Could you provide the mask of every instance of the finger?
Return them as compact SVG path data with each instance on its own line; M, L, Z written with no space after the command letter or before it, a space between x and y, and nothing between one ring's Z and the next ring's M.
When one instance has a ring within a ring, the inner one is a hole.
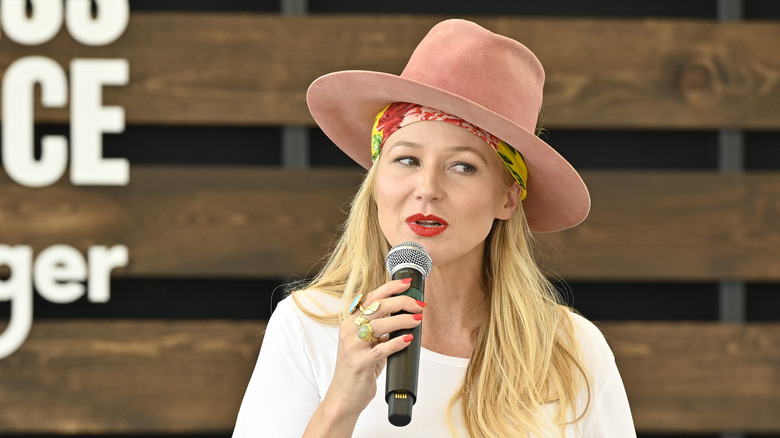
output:
M374 300L374 301L386 298L403 293L410 288L410 282L406 278L401 280L392 280L382 285L368 294L365 299L367 303L374 302L368 300Z
M401 314L383 318L376 319L369 322L373 328L373 337L380 338L385 335L403 329L411 329L420 325L422 321L422 313L416 314Z
M409 313L416 314L422 312L427 304L404 295L390 297L371 302L363 307L366 311L362 312L358 312L351 318L354 323L359 325L358 318L362 317L370 321L374 321L398 313Z
M393 332L406 329L412 329L420 325L422 318L422 313L410 314L404 313L385 318L382 318L370 321L363 316L357 316L354 321L354 325L352 329L342 330L339 336L344 340L349 341L351 331L357 339L353 338L351 342L352 348L347 348L350 350L355 349L355 351L365 350L371 348L375 343L382 342L384 337Z
M378 343L371 349L371 353L374 357L375 360L380 360L388 358L391 355L408 347L413 339L413 335L409 334L410 335L401 336Z

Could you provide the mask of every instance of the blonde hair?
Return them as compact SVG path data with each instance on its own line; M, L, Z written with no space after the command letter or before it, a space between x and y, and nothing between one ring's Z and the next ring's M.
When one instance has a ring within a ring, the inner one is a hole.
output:
M484 274L488 289L488 308L482 326L475 335L475 347L462 384L451 400L446 418L451 434L455 436L451 415L454 406L460 399L466 428L472 437L516 437L531 433L544 437L551 431L542 417L545 403L557 402L558 410L555 422L564 437L567 423L578 420L584 412L575 413L577 396L583 385L588 386L568 309L560 303L556 289L541 272L534 260L531 244L532 238L520 206L510 220L496 220L488 237L485 252ZM376 166L372 166L352 201L350 212L341 232L341 236L324 266L312 280L298 289L318 290L342 299L342 311L337 314L315 314L299 304L300 308L312 318L324 323L337 324L345 318L352 300L360 293L367 294L390 279L384 267L384 258L390 248L380 228L374 194ZM514 181L507 171L507 183Z
M544 404L556 402L558 410L555 423L560 429L560 436L565 436L565 425L580 418L584 411L577 413L577 395L584 384L588 388L585 371L580 362L580 354L568 308L562 305L558 292L540 270L533 257L531 234L521 210L517 211L508 221L496 220L487 241L484 268L489 292L489 307L482 325L476 336L475 348L462 386L450 403L450 409L460 398L467 428L472 436L505 437L531 432L537 436L549 436L557 431L550 430L546 422L541 421Z

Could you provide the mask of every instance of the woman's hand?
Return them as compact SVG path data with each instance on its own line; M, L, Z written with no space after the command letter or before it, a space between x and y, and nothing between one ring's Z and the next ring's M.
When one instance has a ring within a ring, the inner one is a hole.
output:
M390 281L366 295L359 304L366 310L362 313L359 307L341 323L339 334L338 349L333 379L320 407L313 417L307 430L312 429L313 424L324 420L328 423L333 421L349 427L349 437L359 415L367 406L377 393L377 379L385 366L390 355L407 347L411 341L411 335L389 339L389 333L402 329L411 329L421 324L423 308L426 304L404 295L397 295L409 289L410 279ZM365 318L373 329L372 336L361 338L358 334L362 320L355 322L356 318ZM409 313L390 316L403 310ZM375 311L371 312L372 307L376 307Z

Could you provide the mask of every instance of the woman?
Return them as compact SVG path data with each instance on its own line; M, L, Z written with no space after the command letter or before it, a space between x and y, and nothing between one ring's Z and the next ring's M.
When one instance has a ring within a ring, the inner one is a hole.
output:
M538 60L524 45L462 20L449 20L436 25L419 44L401 76L365 71L345 71L323 76L311 85L307 98L311 112L321 128L341 149L369 170L352 204L343 233L327 264L313 281L281 302L269 322L258 362L239 413L234 436L305 437L635 437L625 392L611 352L597 328L559 303L554 288L535 265L531 249L531 231L553 231L573 227L586 217L591 203L586 187L573 167L534 134L542 100L544 73ZM411 424L399 428L388 423L383 383L387 357L409 346L411 335L389 339L387 333L423 325L418 395ZM425 303L401 294L410 286L407 280L390 281L383 262L391 246L410 240L425 246L434 264L425 284Z

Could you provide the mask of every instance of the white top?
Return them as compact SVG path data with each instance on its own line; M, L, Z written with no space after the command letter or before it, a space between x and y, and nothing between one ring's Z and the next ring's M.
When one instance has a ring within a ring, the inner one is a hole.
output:
M326 394L334 372L338 338L338 327L319 323L306 316L288 296L280 302L269 321L257 363L243 400L233 434L235 438L271 437L276 438L301 437L311 417ZM422 348L421 352L417 400L410 425L402 427L393 426L387 419L387 405L384 399L385 372L377 380L377 395L360 416L352 437L382 438L387 437L451 437L446 424L446 409L450 399L462 381L469 359L445 356ZM590 407L582 420L566 427L566 438L630 438L636 436L626 395L613 355L601 332L583 317L573 314L575 330L584 353L585 366L589 373L592 395ZM340 310L340 301L324 293L300 292L296 296L307 308L316 312ZM458 405L451 411L458 437L467 437L460 409ZM588 394L585 388L578 399L583 407Z

